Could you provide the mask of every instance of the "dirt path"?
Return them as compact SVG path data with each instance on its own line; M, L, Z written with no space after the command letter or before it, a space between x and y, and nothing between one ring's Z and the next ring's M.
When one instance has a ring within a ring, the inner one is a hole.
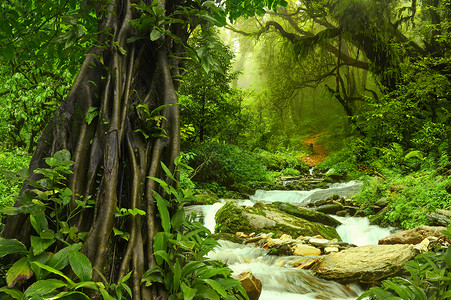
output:
M305 138L303 142L304 145L308 146L313 147L313 154L302 158L303 161L310 166L314 166L324 161L326 157L328 157L329 153L328 152L323 146L316 143L317 138L326 132L321 132L311 137Z

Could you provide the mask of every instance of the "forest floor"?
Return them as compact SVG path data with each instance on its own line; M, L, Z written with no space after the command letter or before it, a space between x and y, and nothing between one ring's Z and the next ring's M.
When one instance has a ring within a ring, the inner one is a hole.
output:
M303 144L309 147L313 147L313 153L310 155L303 157L302 159L306 164L310 166L314 166L322 162L327 158L329 154L327 150L321 145L316 143L317 138L326 132L322 132L313 136L305 138L303 141Z

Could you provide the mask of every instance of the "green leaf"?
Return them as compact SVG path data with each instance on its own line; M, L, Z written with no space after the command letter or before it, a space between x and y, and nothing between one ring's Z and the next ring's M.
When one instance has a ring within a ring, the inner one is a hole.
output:
M163 169L165 173L168 177L174 181L177 181L167 166L161 161L162 162L160 162Z
M227 298L227 293L223 287L216 281L212 279L203 279L203 281L210 285L216 292L222 296L222 297Z
M169 194L170 192L170 190L167 183L160 179L155 177L148 176L147 178L151 179L159 183L162 188Z
M165 232L169 233L171 228L171 221L167 205L167 201L162 198L158 193L154 191L154 198L156 199L157 205L158 210L160 214L161 224Z
M55 153L53 157L58 161L61 162L69 162L71 159L71 155L70 153L66 148Z
M23 292L22 292L16 288L9 288L6 286L4 286L0 288L0 293L2 293L2 292L8 295L14 299L21 300L23 299Z
M97 107L90 107L86 115L85 119L88 125L90 125L92 123L93 119L99 115L99 111Z
M79 252L75 252L73 251L69 253L69 262L73 271L81 281L90 281L92 277L92 265L88 258L83 254Z
M184 300L192 300L196 294L197 290L198 289L191 288L187 286L184 282L181 282L181 288Z
M69 253L72 252L76 252L80 250L82 246L82 243L77 243L66 247L57 252L48 262L47 264L51 267L55 268L57 270L61 270L66 267L69 263Z
M156 232L154 239L153 248L154 252L161 250L167 250L167 244L169 239L172 235L170 233L162 232L158 232L157 234ZM158 257L156 257L157 264L161 265L163 261L162 258Z
M36 261L41 263L43 264L47 264L50 258L48 254L45 252L44 252L37 256L33 256L30 252L28 257L30 262ZM30 266L37 280L45 279L48 274L47 271L44 270L40 268L35 265L31 264Z
M156 28L153 28L152 32L150 34L150 39L151 41L155 41L162 37L163 36L163 32L160 30Z
M191 274L201 266L205 263L198 261L189 261L182 269L182 273L181 275L183 279Z
M70 285L74 285L74 282L67 276L60 271L53 268L47 265L45 265L41 263L34 261L30 263L36 265L38 265L37 266L54 274L58 275L62 277L68 281Z
M104 300L116 300L115 298L110 295L109 294L106 290L105 288L101 288L100 291L101 294Z
M177 290L178 292L181 279L181 267L178 259L177 259L173 269L173 281L172 288L175 293Z
M180 226L186 221L185 212L184 208L182 207L178 209L176 213L172 216L171 221L172 228L175 230L179 230Z
M36 256L40 254L44 251L56 241L56 239L43 239L40 237L35 236L31 236L30 238L31 244L31 248L33 252L34 255Z
M159 251L154 252L154 256L156 257L160 257L167 262L170 268L172 269L172 263L168 253L166 251L162 250L157 250Z
M48 279L46 280L41 280L37 281L27 288L28 289L24 292L25 297L39 296L44 296L49 293L59 288L63 287L67 285L67 283L57 279Z
M451 269L451 247L448 247L445 253L445 261L448 268Z
M62 292L51 298L52 300L55 299L60 299L75 300L79 300L79 299L83 300L84 299L88 300L92 299L85 294L81 292L75 291L71 291L69 292Z
M15 239L9 239L1 238L0 236L0 258L6 256L4 255L13 254L25 254L28 252L24 244L23 244L19 241Z
M219 300L220 298L216 292L214 290L207 286L201 285L197 285L196 287L197 289L196 296L199 296L199 298L204 299L215 300Z
M30 221L32 226L35 230L37 234L39 234L43 231L48 229L48 222L44 212L42 211L37 211L37 212L30 215Z
M21 284L25 282L34 275L34 274L30 266L28 258L24 257L19 260L20 261L15 262L12 266L8 271L6 277L7 284L9 288L13 288L16 283Z

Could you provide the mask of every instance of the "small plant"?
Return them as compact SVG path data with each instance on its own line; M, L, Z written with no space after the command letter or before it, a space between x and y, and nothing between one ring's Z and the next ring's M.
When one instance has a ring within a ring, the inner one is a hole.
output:
M8 239L0 238L0 258L10 255L15 255L21 257L6 269L6 281L0 289L0 293L6 294L15 299L37 299L50 298L55 299L71 297L77 297L81 299L90 299L83 291L83 289L93 289L103 294L108 294L104 283L91 281L93 271L91 263L87 257L78 251L83 247L80 241L84 239L86 233L78 233L78 228L69 226L69 221L83 208L87 208L92 203L88 198L84 201L75 199L76 207L72 208L68 205L72 198L72 192L65 184L65 176L71 173L70 166L74 163L70 158L70 153L66 150L62 150L55 153L53 157L47 158L46 162L50 168L43 168L35 170L35 174L42 174L42 179L27 182L35 189L28 190L23 197L18 198L22 206L5 208L0 213L11 215L21 213L28 214L36 235L30 236L30 245L28 249L23 243L15 239ZM63 273L64 269L69 266L77 278L77 282ZM34 282L30 284L30 279L35 276Z
M239 282L231 277L232 271L222 262L206 259L206 254L214 249L219 244L212 238L208 236L211 232L199 222L192 222L186 219L183 205L191 199L184 191L175 189L167 183L157 178L151 178L159 183L168 196L168 201L155 191L154 195L160 216L163 231L156 234L154 238L154 254L158 266L149 270L143 275L142 282L149 286L156 283L163 284L169 293L169 299L218 299L222 298L233 299L247 299L247 295ZM163 169L168 177L175 182L176 180L167 167L162 163ZM176 211L170 216L169 210Z

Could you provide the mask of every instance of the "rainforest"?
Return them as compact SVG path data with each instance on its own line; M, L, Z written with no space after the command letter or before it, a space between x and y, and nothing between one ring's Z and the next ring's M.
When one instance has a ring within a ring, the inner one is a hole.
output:
M0 2L0 143L0 299L451 299L451 0L442 0L88 0L7 0Z

